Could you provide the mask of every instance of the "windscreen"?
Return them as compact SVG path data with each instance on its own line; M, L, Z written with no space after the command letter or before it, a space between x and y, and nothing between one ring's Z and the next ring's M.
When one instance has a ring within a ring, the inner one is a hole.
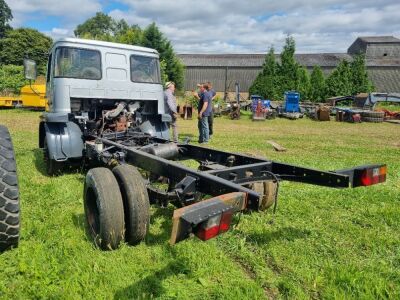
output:
M61 47L56 49L56 55L54 75L56 77L83 79L97 80L101 79L101 57L100 52L94 50L82 49L66 47Z
M131 79L133 82L148 83L160 83L160 77L158 59L153 57L149 57L136 55L132 55L130 58L131 70Z

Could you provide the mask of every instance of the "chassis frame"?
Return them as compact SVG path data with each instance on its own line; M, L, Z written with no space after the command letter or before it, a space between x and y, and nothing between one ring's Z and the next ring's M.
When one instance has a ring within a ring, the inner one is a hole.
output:
M248 186L256 182L271 181L278 182L282 180L292 181L335 188L344 188L361 186L359 179L360 175L364 170L381 167L386 165L366 165L344 170L330 171L324 171L312 169L255 157L192 145L187 142L176 144L164 139L150 136L141 132L133 131L109 133L102 136L86 135L86 158L98 162L111 168L117 164L129 164L139 168L159 177L169 178L169 190L162 190L146 184L150 203L164 206L170 202L180 209L175 210L173 230L171 242L173 244L188 237L194 227L206 219L231 207L235 211L258 211L261 203L262 196ZM176 155L172 158L164 158L156 153L149 153L148 148L171 146ZM200 163L198 170L185 166L176 160L192 159ZM215 197L207 200L199 201L198 193ZM103 147L99 150L94 146L101 143Z

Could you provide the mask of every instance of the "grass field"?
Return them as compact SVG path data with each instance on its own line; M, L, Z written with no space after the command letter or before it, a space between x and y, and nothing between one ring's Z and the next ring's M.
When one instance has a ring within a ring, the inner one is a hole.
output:
M269 298L358 299L400 298L400 126L393 124L356 124L312 121L307 119L295 121L279 119L254 124L247 117L235 122L221 117L215 120L215 134L209 147L267 157L279 161L327 170L332 170L368 163L382 162L388 164L388 179L386 183L365 188L340 190L301 184L283 182L280 189L278 211L274 218L270 212L243 215L236 228L216 239L204 243L196 239L190 239L174 246L168 244L173 208L152 208L151 229L146 241L135 247L124 245L117 251L103 252L95 248L85 233L82 197L84 174L77 172L55 177L46 176L41 152L37 147L37 127L40 113L17 110L1 110L0 123L8 126L11 132L17 157L22 207L22 229L19 247L0 255L0 298L9 299L44 298L91 299L146 299L150 298L175 299L257 299ZM191 136L197 141L197 122L193 121L179 121L180 137ZM273 140L287 148L287 152L275 152L266 140Z

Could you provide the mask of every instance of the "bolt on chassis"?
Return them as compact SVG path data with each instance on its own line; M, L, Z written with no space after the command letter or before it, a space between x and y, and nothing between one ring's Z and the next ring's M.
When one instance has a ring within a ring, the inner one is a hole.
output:
M129 244L136 244L145 238L150 224L150 203L165 206L170 202L178 208L173 212L171 244L178 243L193 234L205 241L229 230L234 212L263 210L276 204L279 182L285 180L339 188L365 186L386 181L386 165L372 165L337 171L327 172L305 168L254 157L196 146L188 143L173 143L169 141L168 125L172 117L166 112L157 51L149 48L113 43L69 38L56 41L50 51L47 65L46 88L49 110L43 114L39 127L39 147L43 149L48 174L54 175L64 167L77 163L89 166L84 185L84 208L90 234L101 249L116 249L123 239ZM26 79L36 79L36 62L27 59L24 63ZM197 170L190 168L178 161L191 158L201 164Z

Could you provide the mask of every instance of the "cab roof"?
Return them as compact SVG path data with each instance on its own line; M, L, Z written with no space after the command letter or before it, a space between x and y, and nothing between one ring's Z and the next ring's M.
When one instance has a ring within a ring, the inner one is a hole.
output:
M98 46L121 49L137 51L149 53L158 54L157 50L145 47L130 45L120 43L106 42L102 41L85 39L71 38L64 38L57 40L53 45L53 47L60 43L65 43L81 45Z

